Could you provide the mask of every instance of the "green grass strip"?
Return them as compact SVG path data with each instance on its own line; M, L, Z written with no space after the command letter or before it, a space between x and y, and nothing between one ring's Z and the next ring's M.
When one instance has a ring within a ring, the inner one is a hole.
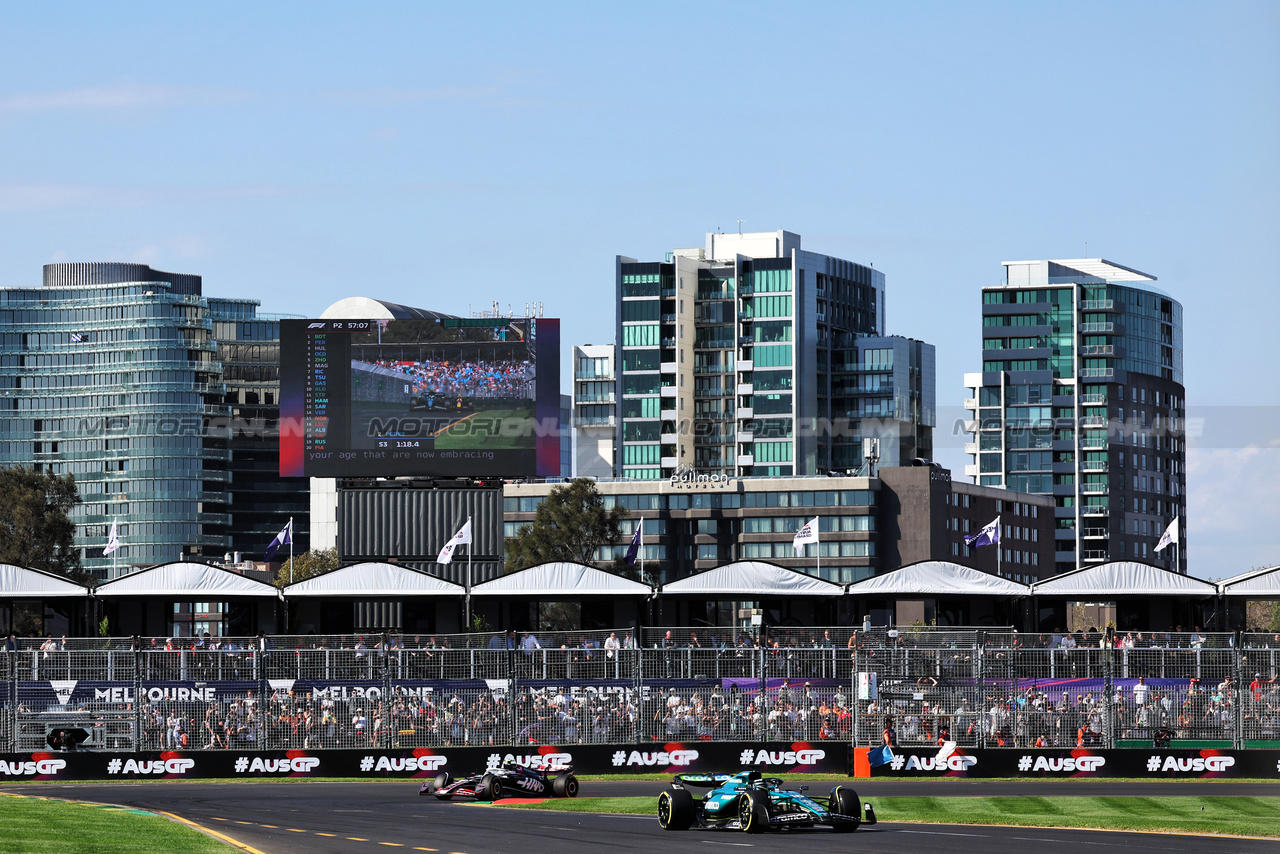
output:
M1090 796L1030 797L878 797L869 799L881 821L970 825L1006 825L1280 837L1280 797L1173 796L1169 797L1105 797ZM539 804L509 805L514 808L644 815L656 815L656 797L582 797L570 800L551 800Z
M2 796L0 800L0 834L6 854L174 854L226 854L234 849L197 831L156 814L141 810L19 796Z

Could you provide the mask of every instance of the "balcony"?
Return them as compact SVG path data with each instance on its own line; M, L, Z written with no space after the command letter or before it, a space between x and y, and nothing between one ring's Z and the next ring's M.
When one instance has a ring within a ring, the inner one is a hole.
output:
M970 455L976 455L978 452L978 444L973 442L964 444L964 453Z
M664 409L659 411L661 420L670 421L676 420L677 416L677 411L674 409Z
M666 398L673 398L677 396L677 388L674 386L661 386L660 393L661 397Z
M1102 427L1107 425L1107 418L1103 416L1083 416L1080 420L1080 426L1085 427Z
M673 313L665 313L660 316L660 322L664 324L674 324L676 321L676 315Z
M660 466L665 469L674 469L677 465L677 458L673 456L668 457L660 457Z
M660 434L660 442L664 445L675 445L677 442L677 434L673 432L674 433L664 433Z
M744 360L739 360L737 364L737 370L741 372L753 371L753 362L750 358Z
M1096 539L1109 539L1109 529L1105 528L1084 528L1081 533L1083 538Z
M611 392L610 393L594 394L580 394L574 397L574 403L610 403L615 402L615 394Z
M1115 345L1085 345L1080 348L1081 355L1087 357L1105 356L1110 357L1115 355Z
M1110 556L1108 551L1104 550L1086 550L1081 553L1082 561L1086 562L1095 561L1104 561L1108 560Z
M1089 323L1082 323L1079 328L1080 333L1105 334L1112 334L1115 330L1115 324L1111 322L1091 322Z
M1087 472L1107 472L1110 464L1106 461L1085 461L1081 463L1081 470Z
M660 373L663 374L676 374L679 366L674 362L662 362L659 367Z
M611 415L603 416L589 416L575 415L573 419L573 423L575 427L612 426L616 424L615 416Z
M1109 380L1115 377L1115 372L1113 368L1085 368L1080 371L1081 378L1090 379L1105 379Z
M752 407L739 407L737 410L737 418L740 420L750 419L754 418L753 409Z
M737 465L741 467L750 466L754 466L754 455L744 454L737 455Z
M1080 508L1080 512L1082 516L1090 516L1109 517L1109 507L1100 505L1086 505Z
M751 431L744 431L740 430L736 431L735 440L740 443L749 443L754 441L754 433Z
M965 477L975 477L979 476L979 466L975 464L969 464L965 466L964 473Z
M1085 406L1094 405L1103 405L1107 403L1107 398L1105 394L1085 394L1080 396L1080 403Z
M1085 300L1080 303L1080 311L1114 311L1116 308L1114 300Z
M963 407L968 410L974 410L978 409L978 402L976 398L968 398L963 401Z
M1092 495L1098 495L1109 494L1109 485L1100 483L1086 483L1081 486L1081 494Z
M978 421L965 421L963 424L963 428L964 432L972 434L978 431Z
M740 395L750 395L754 394L754 383L739 383L737 386L736 393Z

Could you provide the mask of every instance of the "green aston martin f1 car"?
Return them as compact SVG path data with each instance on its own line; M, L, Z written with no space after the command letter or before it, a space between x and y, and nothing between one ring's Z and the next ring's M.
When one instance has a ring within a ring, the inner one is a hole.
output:
M807 796L807 785L795 790L784 789L784 781L778 778L764 778L756 769L732 774L677 774L670 788L659 796L657 811L660 824L666 830L685 830L695 827L737 829L750 833L826 825L838 832L853 832L862 824L872 825L877 820L870 804L863 805L853 789L845 785L835 785L827 798ZM687 787L705 787L711 789L702 798L696 799Z

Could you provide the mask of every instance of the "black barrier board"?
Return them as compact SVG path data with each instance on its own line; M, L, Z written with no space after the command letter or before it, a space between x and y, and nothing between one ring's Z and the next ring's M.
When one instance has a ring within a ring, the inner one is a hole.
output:
M275 751L161 751L134 753L76 751L0 754L0 782L43 780L163 779L256 779L282 777L422 778L446 770L455 775L475 773L510 761L525 766L571 765L578 774L713 772L735 771L752 767L778 774L848 773L848 744L843 742L812 744L804 742L738 743L718 742L671 742L639 745L530 745L526 747L440 747L411 749L301 750Z
M1280 751L1264 751L1136 749L1115 750L1086 748L1037 750L999 749L958 749L950 750L894 749L892 762L862 771L866 748L855 749L854 766L857 776L886 777L952 777L993 778L1026 777L1030 778L1111 777L1165 779L1226 779L1243 777L1280 779Z

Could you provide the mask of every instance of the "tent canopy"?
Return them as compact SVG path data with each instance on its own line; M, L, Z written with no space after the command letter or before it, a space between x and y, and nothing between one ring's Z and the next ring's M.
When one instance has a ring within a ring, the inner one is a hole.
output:
M173 562L138 571L106 583L97 588L96 595L102 597L123 596L214 597L279 597L279 592L275 587L222 568L199 562Z
M570 562L552 562L517 571L476 585L472 589L472 596L536 596L549 599L560 598L576 598L584 596L649 596L652 591L649 586L586 565Z
M4 563L0 563L0 598L12 599L25 598L39 599L50 598L85 597L90 595L88 588L47 572Z
M1050 597L1074 597L1108 599L1120 596L1176 596L1201 598L1216 596L1217 586L1209 582L1145 563L1128 561L1106 563L1074 571L1031 584L1032 595Z
M428 574L396 564L381 562L363 562L339 568L283 587L286 598L312 597L369 597L462 596L466 592L463 587Z
M705 571L665 585L662 590L663 595L697 595L709 598L741 596L748 596L753 599L782 596L843 596L844 586L807 574L763 561L739 561Z
M1248 597L1259 599L1280 599L1280 565L1254 570L1222 581L1217 584L1223 596Z
M1024 597L1029 595L1031 589L1026 585L952 562L930 560L904 566L896 570L852 584L848 589L851 595L903 595Z

